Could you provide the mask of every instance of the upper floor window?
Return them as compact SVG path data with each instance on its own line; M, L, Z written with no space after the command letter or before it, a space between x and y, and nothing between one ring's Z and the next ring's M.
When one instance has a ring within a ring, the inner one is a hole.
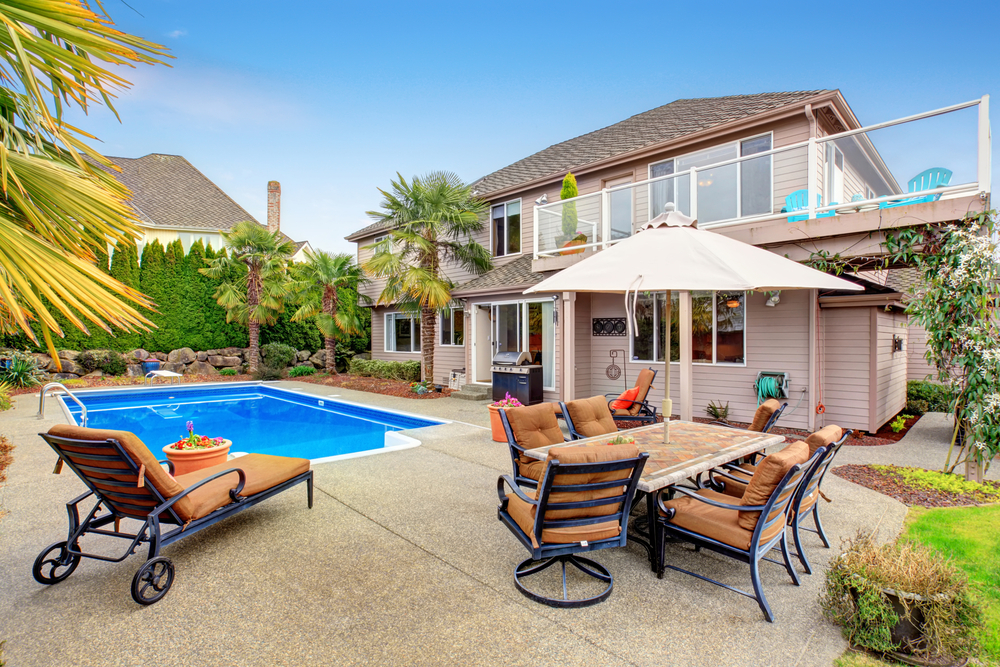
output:
M741 217L771 213L773 200L772 183L772 161L770 155L760 157L697 172L697 220L704 223ZM710 148L650 165L648 178L652 179L771 150L773 137L769 133L755 137ZM650 219L663 212L665 203L672 202L683 214L690 215L690 174L669 178L649 184L650 207L649 214Z
M373 244L377 244L382 242L386 240L388 237L388 235L382 235L380 236L376 236L374 239Z
M441 315L441 325L440 330L441 334L440 345L452 345L459 346L464 345L464 310L460 308L444 309Z
M385 313L385 327L384 348L386 352L420 352L420 320L405 313Z
M497 257L512 254L517 254L521 252L521 201L517 200L493 206L491 210L491 231L493 255Z
M745 363L745 292L693 292L692 297L692 360L696 363L712 364L719 363ZM636 327L632 344L632 361L651 362L663 362L666 357L666 305L665 292L640 294L636 304ZM670 323L671 361L679 361L679 297L677 293L672 294Z

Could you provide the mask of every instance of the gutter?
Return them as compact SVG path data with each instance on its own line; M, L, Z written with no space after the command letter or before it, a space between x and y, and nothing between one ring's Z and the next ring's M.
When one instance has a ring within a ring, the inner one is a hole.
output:
M820 296L819 303L821 308L869 307L883 307L888 310L892 309L905 310L905 306L902 302L902 294L898 292L891 292L882 294L870 294L835 296Z
M522 291L539 283L531 283L516 285L508 285L470 290L452 290L452 296L458 298L464 298L494 294L502 294L514 292L524 292Z

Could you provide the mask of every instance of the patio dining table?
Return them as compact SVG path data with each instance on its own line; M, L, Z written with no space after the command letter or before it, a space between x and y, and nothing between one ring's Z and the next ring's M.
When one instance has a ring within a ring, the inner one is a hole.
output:
M663 423L630 429L614 434L610 434L527 450L524 455L544 461L552 447L575 447L607 443L618 435L634 437L637 448L649 455L637 488L645 496L647 509L647 533L633 536L647 549L651 563L655 560L653 540L656 512L655 496L658 491L672 485L700 475L718 466L784 442L784 436L716 425L684 421L670 421L671 443L663 443Z

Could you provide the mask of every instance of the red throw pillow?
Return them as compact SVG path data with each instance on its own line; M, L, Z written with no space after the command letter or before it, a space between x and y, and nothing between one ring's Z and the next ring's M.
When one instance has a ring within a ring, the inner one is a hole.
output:
M611 410L620 410L618 409L628 410L633 406L633 402L637 397L639 390L638 386L624 392L615 400L610 405Z

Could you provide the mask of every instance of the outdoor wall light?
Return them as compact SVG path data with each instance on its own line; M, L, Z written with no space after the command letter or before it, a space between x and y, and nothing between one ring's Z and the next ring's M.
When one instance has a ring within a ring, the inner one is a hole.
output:
M769 307L773 307L777 305L780 301L780 292L772 292L766 301L765 306Z
M542 205L547 204L547 193L543 193L539 198L535 200L535 204L538 205Z

